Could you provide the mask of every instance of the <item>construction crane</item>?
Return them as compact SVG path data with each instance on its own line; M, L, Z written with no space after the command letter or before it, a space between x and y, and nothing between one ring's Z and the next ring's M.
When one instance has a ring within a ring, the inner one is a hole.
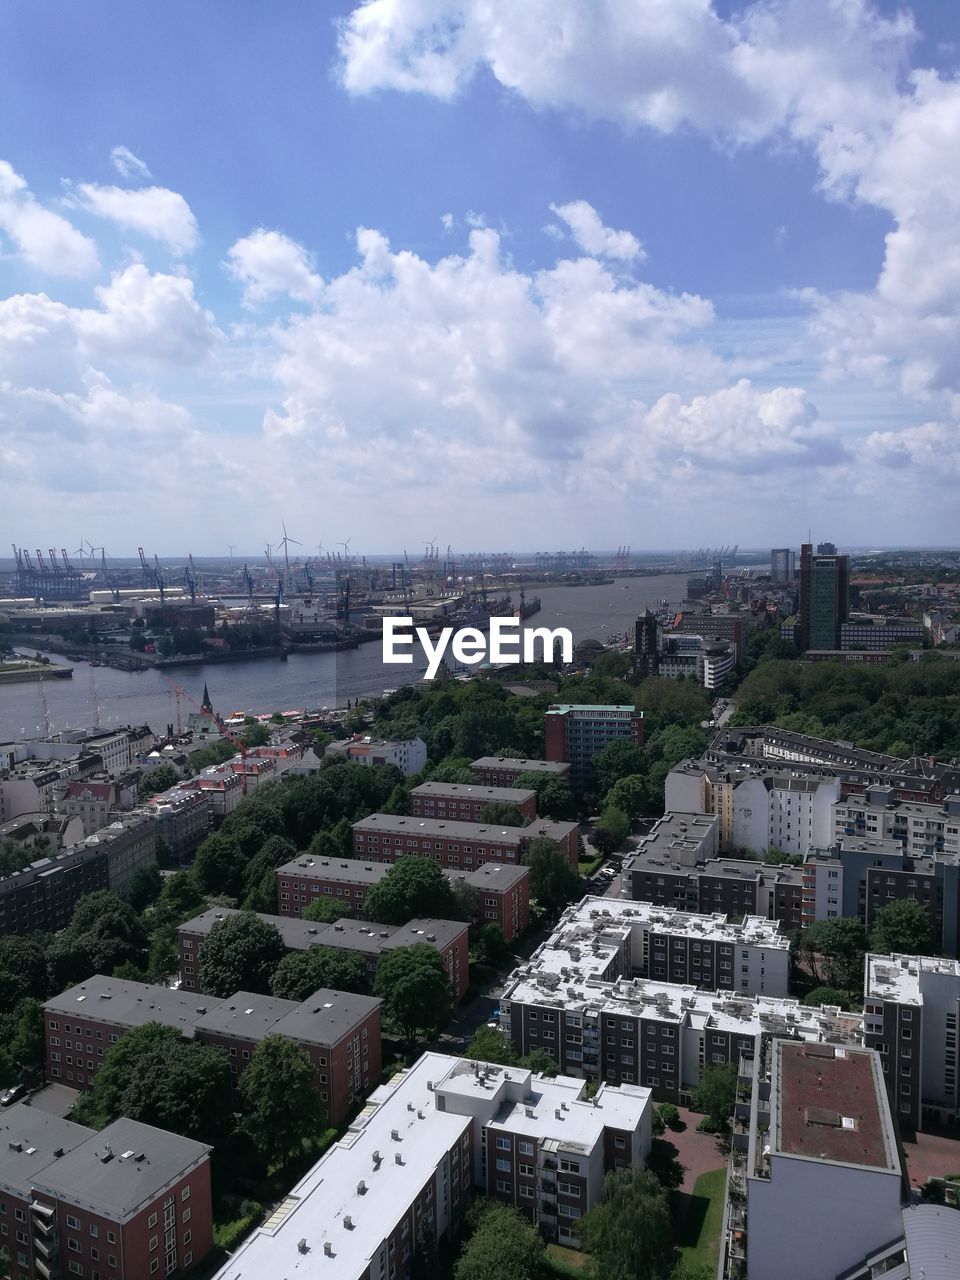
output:
M191 570L191 566L188 562L184 569L184 575L185 583L189 592L192 604L196 602L196 581Z
M143 547L141 545L138 550L142 574L142 586L146 589L150 587L154 580L146 559ZM95 550L91 546L91 551Z
M211 708L200 703L182 686L177 684L159 671L160 676L172 689L177 699L177 721L178 735L180 731L180 699L185 698L206 718L214 724L221 735L236 746L241 757L242 764L241 773L241 786L243 794L247 795L247 781L246 772L247 746L245 739L239 737L226 729L222 721Z
M155 568L154 568L156 584L159 592L161 606L165 601L165 581L159 563L158 557L155 554L154 558Z
M243 567L243 574L247 590L248 600L252 602L254 590L254 583L246 562Z

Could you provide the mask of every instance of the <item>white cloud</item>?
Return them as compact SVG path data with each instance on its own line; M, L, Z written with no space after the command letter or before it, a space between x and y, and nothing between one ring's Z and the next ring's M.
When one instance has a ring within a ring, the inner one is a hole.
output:
M152 187L130 190L115 186L100 186L96 184L79 184L71 199L78 207L113 222L124 230L135 231L160 241L178 256L187 253L195 248L199 238L196 220L187 202L179 193L160 187Z
M21 257L31 265L55 276L84 277L96 270L99 264L95 243L79 232L69 221L45 208L32 195L25 180L5 161L0 161L0 229L17 248Z
M127 180L149 180L152 176L147 164L134 154L130 149L123 145L118 145L112 148L110 155L111 162L119 174Z
M441 222L445 233L450 233L454 225L454 215L448 212L441 215Z
M221 336L211 313L203 309L195 300L192 280L183 275L151 274L143 264L136 263L113 275L108 286L99 287L94 291L101 308L75 312L75 325L83 348L96 359L132 359L140 361L198 364L203 362Z
M252 306L278 295L285 295L303 302L316 302L323 291L323 279L314 272L311 258L302 245L280 233L260 228L248 236L239 240L229 249L227 267L230 275L244 285L243 301L245 306Z
M581 199L561 205L551 204L550 209L566 223L575 241L584 252L595 256L627 261L642 261L646 255L638 239L628 231L617 231L605 226L596 210L586 201Z

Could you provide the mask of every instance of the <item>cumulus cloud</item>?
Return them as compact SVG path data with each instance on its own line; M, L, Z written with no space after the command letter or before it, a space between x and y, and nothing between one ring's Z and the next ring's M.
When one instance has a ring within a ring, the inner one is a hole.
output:
M111 162L119 174L127 180L149 180L152 175L146 163L133 153L130 149L123 145L118 145L112 148L110 155Z
M174 254L181 255L189 252L195 248L199 238L197 223L193 213L183 195L165 188L153 187L133 189L85 183L77 186L71 199L76 206L114 223L122 229L144 234L165 244Z
M7 236L27 263L54 276L81 277L91 274L99 265L95 243L82 234L65 218L43 207L31 193L25 180L5 161L0 161L0 231Z
M220 336L211 313L200 306L194 295L193 281L183 275L151 274L143 264L135 263L113 275L109 285L94 290L100 308L75 312L76 329L83 345L95 358L128 359L198 365L204 360Z
M586 201L581 199L561 205L551 204L550 208L568 227L576 243L584 252L599 257L628 261L642 261L646 255L638 239L628 231L619 231L606 227L597 211Z
M303 246L279 232L261 228L234 243L228 252L227 268L230 275L244 286L243 300L245 306L251 307L278 295L286 295L301 302L314 302L322 295L323 279L314 272L312 259Z

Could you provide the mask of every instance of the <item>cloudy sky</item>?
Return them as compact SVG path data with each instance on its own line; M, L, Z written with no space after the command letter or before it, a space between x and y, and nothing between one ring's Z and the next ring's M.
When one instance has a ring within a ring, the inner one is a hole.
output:
M83 537L119 556L136 550L251 553L280 538L280 520L308 547L350 539L354 552L418 548L432 538L461 550L798 542L807 532L847 544L955 542L960 500L960 15L955 0L919 0L909 9L874 0L439 0L330 0L270 5L244 0L171 0L159 6L8 0L0 9L0 518L7 543L75 548Z

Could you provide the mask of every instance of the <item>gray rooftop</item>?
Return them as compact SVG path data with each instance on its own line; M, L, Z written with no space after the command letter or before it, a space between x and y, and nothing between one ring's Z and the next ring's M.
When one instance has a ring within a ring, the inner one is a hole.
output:
M216 1034L233 1035L246 1040L259 1041L272 1033L281 1019L298 1008L297 1002L244 991L238 991L226 999L207 1008L206 1012L196 1018L195 1025L198 1030Z
M35 1180L35 1186L115 1220L125 1220L199 1163L212 1150L211 1146L126 1118L120 1118L49 1164Z
M523 827L508 827L440 818L375 813L353 824L353 830L366 833L381 832L385 834L415 836L453 840L493 842L514 847L542 836L558 841L567 837L577 826L573 823L538 819Z
M528 772L562 777L570 773L570 763L511 757L485 756L472 761L471 767L477 769L517 769L521 772Z
M377 883L390 871L393 864L375 862L369 863L356 859L320 858L305 854L279 867L278 874L356 885L372 885ZM461 879L479 888L497 887L503 889L512 886L529 875L525 867L509 863L489 862L470 872L446 869L444 873L451 879Z
M481 801L485 803L506 803L520 805L535 797L535 792L529 789L497 786L489 786L479 783L473 785L431 781L419 785L411 791L411 795L456 800Z
M199 1006L205 1003L203 998L175 989L99 975L94 976L46 1001L43 1009L64 1016L75 1015L88 1019L119 1025L127 1028L153 1023L176 1027L185 1037L192 1037Z
M960 1252L960 1212L953 1208L931 1204L916 1204L902 1209L907 1258L910 1276L930 1280L955 1280Z
M377 1010L382 1002L375 997L320 988L278 1021L273 1032L303 1042L322 1045L333 1045L356 1028L357 1024Z
M0 1186L22 1198L28 1198L41 1170L57 1157L54 1152L68 1152L95 1134L93 1130L22 1103L18 1103L0 1111Z
M442 948L467 928L466 923L437 920L410 921L405 927L347 919L326 925L300 919L257 913L260 919L277 927L288 950L305 950L312 946L323 945L375 954L402 945L412 945L413 941L425 941ZM181 924L180 932L189 936L207 936L217 924L230 915L239 914L235 908L213 908ZM397 942L395 935L413 931L419 934L418 938Z

